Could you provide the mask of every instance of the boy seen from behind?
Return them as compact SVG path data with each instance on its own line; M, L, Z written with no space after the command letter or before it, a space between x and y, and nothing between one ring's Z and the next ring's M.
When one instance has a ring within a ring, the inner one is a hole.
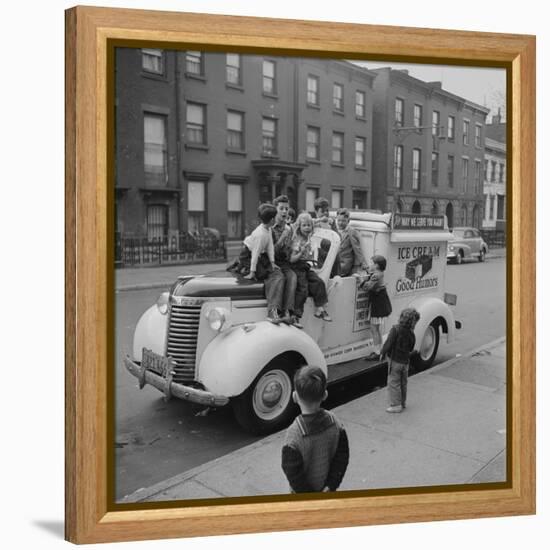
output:
M297 371L294 378L294 387L293 398L302 411L288 429L282 451L282 467L290 486L291 491L295 493L336 491L342 481L349 462L349 445L345 429L332 413L322 408L321 404L327 397L325 374L318 366L304 366Z

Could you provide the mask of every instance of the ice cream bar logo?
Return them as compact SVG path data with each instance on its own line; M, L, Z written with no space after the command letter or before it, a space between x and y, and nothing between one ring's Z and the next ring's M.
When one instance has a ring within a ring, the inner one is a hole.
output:
M401 294L415 291L431 289L438 287L438 277L435 273L428 277L434 266L434 258L439 258L440 254L440 245L427 245L425 246L402 247L398 249L398 259L404 262L404 277L402 276L397 280L395 289L397 294Z
M433 258L429 255L422 255L406 264L405 277L411 281L421 278L432 269Z

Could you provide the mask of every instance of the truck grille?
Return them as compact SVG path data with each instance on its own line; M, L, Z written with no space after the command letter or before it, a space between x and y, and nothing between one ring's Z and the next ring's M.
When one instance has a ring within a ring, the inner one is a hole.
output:
M180 305L172 304L170 312L170 320L167 345L167 355L171 357L175 361L176 365L175 373L173 378L175 382L186 382L193 381L195 376L195 371L196 353L201 307L201 305Z

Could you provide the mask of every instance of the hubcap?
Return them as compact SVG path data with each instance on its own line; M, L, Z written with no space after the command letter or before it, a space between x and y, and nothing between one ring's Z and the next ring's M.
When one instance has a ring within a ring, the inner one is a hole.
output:
M253 395L253 406L255 414L263 420L272 420L282 414L290 400L292 392L292 385L288 374L282 370L273 370L264 374L257 383Z
M430 325L424 334L420 349L420 354L421 358L425 361L429 360L432 355L434 351L436 342L436 338L435 327Z

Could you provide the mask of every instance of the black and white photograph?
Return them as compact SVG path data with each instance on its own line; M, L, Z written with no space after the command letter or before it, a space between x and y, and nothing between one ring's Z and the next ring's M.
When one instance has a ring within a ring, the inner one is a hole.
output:
M548 148L550 34L542 2L409 2L197 0L89 0L75 10L74 1L7 3L3 11L3 229L4 382L2 405L3 547L59 550L73 543L120 549L244 550L394 548L417 550L544 547L550 518L549 400L544 397L550 378L544 350L549 300L546 207L550 200ZM373 312L376 285L381 292L388 315ZM398 333L406 334L404 351L395 348Z
M117 504L306 494L458 486L498 487L507 481L506 271L507 175L506 72L504 68L281 56L201 50L164 50L147 45L115 48L114 118L115 364L115 491Z

